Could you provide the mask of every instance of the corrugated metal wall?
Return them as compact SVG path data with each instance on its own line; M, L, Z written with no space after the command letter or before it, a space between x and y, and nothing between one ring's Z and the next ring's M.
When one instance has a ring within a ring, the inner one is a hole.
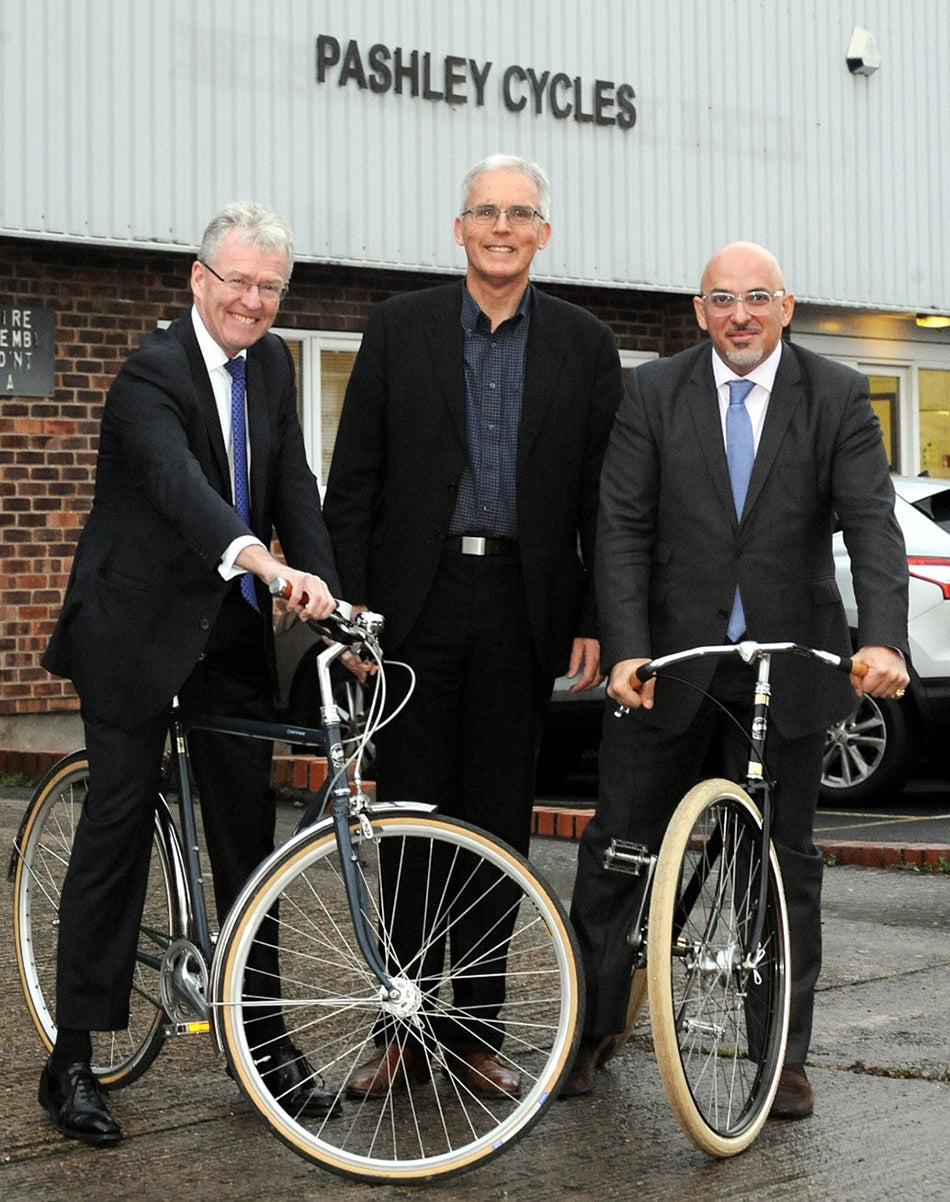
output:
M210 212L233 196L254 196L284 211L296 228L300 259L453 271L463 260L451 237L459 182L469 164L496 150L528 154L546 165L554 181L553 238L537 265L542 278L691 291L710 251L736 236L759 240L776 250L800 299L901 309L950 309L949 159L946 124L950 106L950 4L945 0L624 0L358 0L231 0L0 0L0 233L193 247ZM339 84L339 67L317 84L314 51L319 34L357 44L364 70L373 44L431 55L434 88L444 87L445 56L461 58L456 104ZM547 96L541 113L508 111L502 100L502 74L511 65L580 78L582 103L590 109L595 79L634 87L637 122L632 129L553 117ZM883 65L871 77L851 76L844 62L852 28L857 23L876 34ZM492 63L480 108L469 61Z

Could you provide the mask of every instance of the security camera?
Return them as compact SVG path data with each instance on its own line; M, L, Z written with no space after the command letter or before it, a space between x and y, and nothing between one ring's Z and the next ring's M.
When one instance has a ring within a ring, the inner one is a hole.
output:
M881 59L875 37L870 31L856 26L853 30L847 52L846 60L849 71L853 74L871 75L881 66Z

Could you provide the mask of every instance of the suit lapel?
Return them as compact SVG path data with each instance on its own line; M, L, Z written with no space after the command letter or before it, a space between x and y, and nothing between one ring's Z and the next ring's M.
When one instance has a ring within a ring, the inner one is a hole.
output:
M517 452L517 469L519 473L523 471L555 391L564 352L563 342L558 336L558 324L554 310L545 294L535 289L533 295L529 334L525 357L524 380Z
M687 401L698 440L711 478L724 510L734 526L738 524L726 457L720 413L711 358L712 350L704 344L687 383Z
M465 399L464 337L461 326L461 282L434 293L429 302L429 322L426 333L431 359L432 371L450 415L461 445L467 447Z
M247 432L250 451L250 474L249 489L252 525L260 522L265 500L267 469L270 451L270 424L268 416L268 402L267 385L262 368L256 356L249 352L247 356L246 382L247 392Z
M757 500L772 470L793 413L803 397L800 368L793 352L783 344L781 357L771 392L759 444L756 453L745 504L745 512L749 511Z
M220 493L232 504L231 473L212 384L189 316L174 321L172 330L185 349L200 409L204 419L210 450L218 472L218 486Z

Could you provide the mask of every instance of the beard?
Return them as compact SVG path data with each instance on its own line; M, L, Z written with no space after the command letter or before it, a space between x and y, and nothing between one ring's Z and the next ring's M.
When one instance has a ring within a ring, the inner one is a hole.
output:
M755 366L762 361L764 354L763 348L739 351L732 349L726 351L726 358L729 363L735 367L741 367L750 368Z

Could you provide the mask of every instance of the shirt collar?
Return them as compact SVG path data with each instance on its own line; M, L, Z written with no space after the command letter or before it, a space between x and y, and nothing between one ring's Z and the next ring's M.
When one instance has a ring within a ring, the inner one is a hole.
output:
M463 293L460 317L462 326L466 331L470 332L476 329L480 318L487 322L488 318L483 313L463 281ZM533 301L533 285L529 283L522 296L517 309L510 320L529 317Z
M714 376L717 389L735 379L741 379L748 380L762 387L770 394L772 390L783 350L783 342L780 340L769 356L743 377L739 377L729 365L723 361L714 348L712 352Z
M191 313L192 323L203 359L209 374L215 370L224 367L229 358L209 333L203 323L196 306L192 305ZM246 357L246 351L242 350L236 357Z

